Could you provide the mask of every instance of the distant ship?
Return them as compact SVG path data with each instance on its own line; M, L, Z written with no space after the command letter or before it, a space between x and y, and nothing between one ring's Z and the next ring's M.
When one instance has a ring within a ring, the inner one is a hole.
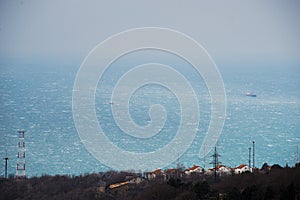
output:
M248 92L247 91L246 96L252 97L256 97L257 95L251 92Z

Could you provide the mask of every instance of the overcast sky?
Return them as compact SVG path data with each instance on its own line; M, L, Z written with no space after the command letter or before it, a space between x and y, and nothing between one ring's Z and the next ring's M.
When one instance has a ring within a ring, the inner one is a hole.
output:
M136 0L132 1L91 1L93 0L83 1L23 0L0 0L0 54L1 62L10 63L32 60L38 62L48 61L72 64L80 64L90 50L102 41L113 34L132 28L151 26L162 27L174 29L189 35L203 45L218 65L225 65L229 63L237 64L249 62L254 63L300 63L300 1L285 0L255 1L237 1L233 0L221 1L177 1L173 0L159 1Z

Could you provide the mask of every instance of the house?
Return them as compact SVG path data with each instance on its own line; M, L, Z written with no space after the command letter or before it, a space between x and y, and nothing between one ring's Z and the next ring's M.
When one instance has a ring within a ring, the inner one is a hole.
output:
M214 168L210 168L206 170L205 173L207 175L212 175L214 172Z
M145 173L145 177L150 180L153 179L157 178L161 178L163 174L163 171L161 169L157 169L152 172L147 172Z
M244 164L241 164L241 165L235 168L234 171L235 174L240 174L246 172L251 172L251 168L248 166Z
M168 169L164 171L164 173L170 175L174 173L175 171L175 169L171 168L172 169Z
M224 165L219 165L216 167L216 171L218 175L228 175L232 173L232 169ZM214 174L215 170L215 168L209 168L209 169L205 171L206 176L207 175L211 175Z
M137 184L141 183L144 179L142 177L138 176L130 175L132 176L126 176L125 178L126 182L127 180L129 184Z
M177 172L179 172L175 170L177 169L170 168L172 169L168 169L164 171L164 175L163 173L164 179L165 181L170 179L171 178L175 178L177 175L176 171Z
M223 165L219 165L215 168L217 168L217 173L224 174L230 174L231 173L231 169L230 168Z
M203 170L204 169L199 166L195 165L193 166L192 167L185 170L184 171L185 174L190 175L193 173L201 173Z

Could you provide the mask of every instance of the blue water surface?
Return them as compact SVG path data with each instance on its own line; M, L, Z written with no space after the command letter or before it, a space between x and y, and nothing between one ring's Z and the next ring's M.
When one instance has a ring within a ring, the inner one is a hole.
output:
M90 154L81 142L74 124L72 113L72 92L78 66L65 67L49 66L19 66L1 65L0 70L0 156L4 158L6 151L9 158L8 174L15 174L15 168L17 160L17 129L26 129L26 172L28 176L39 176L43 174L82 174L110 170L109 166L103 165ZM248 164L248 148L252 146L252 140L256 144L255 148L256 154L255 161L256 166L261 167L264 162L271 164L294 165L296 146L300 144L300 101L299 82L300 72L299 68L288 66L275 67L267 66L263 68L247 67L246 71L241 66L219 68L225 85L227 100L227 113L224 127L217 146L221 162L225 165L234 167L242 163ZM135 92L131 98L129 111L134 121L141 126L146 125L149 121L148 107L153 104L160 104L164 106L168 115L165 126L159 134L148 140L134 138L124 133L115 123L111 110L110 100L114 85L121 74L133 65L138 65L140 61L132 62L125 61L112 63L112 69L107 71L103 80L99 82L95 96L96 112L100 123L108 138L120 148L130 151L139 152L150 152L162 147L174 138L180 121L180 110L179 103L174 94L166 88L155 85L144 86ZM184 61L174 60L173 56L169 55L173 59L170 63L166 59L157 61L173 66L185 76L193 87L199 100L200 116L200 124L198 128L197 135L190 147L180 158L168 167L175 167L178 161L188 168L194 164L210 167L211 157L206 157L206 164L199 156L199 150L208 127L210 118L210 101L209 94L201 76L193 71L190 64ZM258 97L248 97L244 95L248 91L253 91ZM0 174L4 174L4 163ZM149 57L142 61L152 61ZM150 165L148 170L152 170Z

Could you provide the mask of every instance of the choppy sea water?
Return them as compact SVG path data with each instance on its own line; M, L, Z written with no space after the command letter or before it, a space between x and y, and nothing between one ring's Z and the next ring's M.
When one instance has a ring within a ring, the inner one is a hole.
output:
M94 158L85 148L81 141L74 124L72 112L72 94L74 81L78 67L12 66L0 66L0 77L0 110L0 155L4 158L6 150L9 158L9 173L14 175L17 158L17 129L26 129L26 173L30 176L46 174L81 174L109 170L110 168L104 165ZM256 154L255 163L259 168L265 162L270 164L293 165L296 146L300 144L300 101L299 82L300 69L293 67L276 67L268 66L264 69L252 68L242 71L240 67L232 68L219 68L225 85L227 100L227 113L224 127L217 146L221 162L225 165L234 167L242 163L248 163L248 148L252 146L252 140L256 143ZM136 139L123 133L121 129L115 123L111 110L110 97L114 85L123 72L119 70L106 71L106 78L99 82L95 97L96 111L98 120L109 139L119 147L125 150L137 152L148 152L153 151L164 146L175 136L180 118L179 102L171 91L158 85L149 85L136 90L130 101L130 114L134 121L141 126L146 125L149 121L148 109L151 104L160 104L165 107L168 117L164 127L159 134L147 140ZM210 118L210 105L209 94L202 79L197 76L191 71L185 72L183 69L182 74L189 77L190 84L192 85L199 100L200 116L200 124L195 138L189 149L175 162L168 167L174 167L177 161L188 167L197 164L203 166L204 162L199 156L199 150L208 127ZM250 90L256 93L257 97L246 97L245 93ZM206 157L206 168L210 167L211 157ZM4 174L4 161L2 167L1 173ZM188 96L185 101L190 101Z

